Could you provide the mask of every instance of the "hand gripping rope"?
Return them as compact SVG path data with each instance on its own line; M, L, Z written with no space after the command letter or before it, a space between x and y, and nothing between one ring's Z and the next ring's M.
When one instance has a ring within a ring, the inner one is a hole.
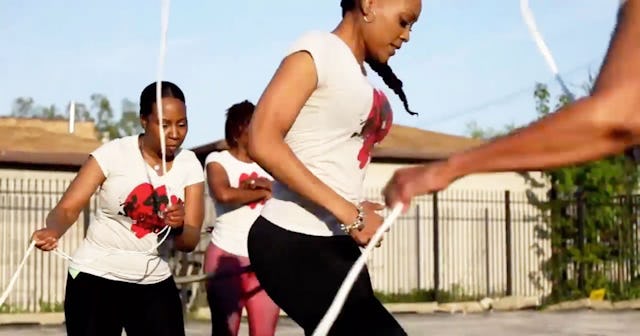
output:
M341 310L351 289L364 266L369 256L375 245L379 243L384 233L390 229L392 225L401 213L403 205L398 203L392 210L381 226L377 229L371 240L366 247L360 256L353 265L345 278L332 303L317 327L312 336L323 336L327 334Z
M156 98L158 114L158 120L160 132L160 139L162 158L163 177L167 175L166 160L166 147L164 135L163 118L163 107L161 101L163 69L166 55L167 43L167 36L170 7L170 0L161 0L161 41L157 72ZM31 241L26 251L24 256L10 280L8 285L0 297L0 306L4 304L15 284L21 271L30 255L33 251L35 247L35 241ZM166 230L166 233L160 241L147 251L115 251L106 255L119 253L134 254L147 254L151 253L161 245L169 235L170 229L169 225L164 227L158 234ZM61 251L53 250L54 253L68 260L73 260L70 256ZM74 128L70 128L71 133Z

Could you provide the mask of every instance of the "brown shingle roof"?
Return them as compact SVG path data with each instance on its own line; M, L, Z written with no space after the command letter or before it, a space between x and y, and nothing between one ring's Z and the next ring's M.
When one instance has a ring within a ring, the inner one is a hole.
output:
M380 159L384 160L397 159L413 161L428 161L442 159L447 157L456 152L472 148L485 142L483 140L464 137L435 132L402 125L394 125L383 141L374 148L373 155L373 159Z
M75 167L80 166L84 161L89 153L101 145L99 140L76 136L72 134L52 132L34 127L4 127L0 121L0 134L5 135L0 138L0 162L18 164L49 165ZM471 148L483 143L483 141L475 139L429 131L401 125L394 125L384 141L375 147L372 155L373 161L384 162L424 162L445 158L455 152ZM223 150L229 148L224 140L220 140L199 146L192 149L202 162L210 152Z
M0 126L3 126L15 128L35 128L52 133L63 134L68 134L68 120L62 119L25 118L18 118L14 117L0 116ZM74 131L73 135L78 137L92 139L96 139L95 123L90 121L76 121L74 124Z
M88 153L83 153L55 152L51 153L41 152L32 152L8 151L0 150L0 163L12 166L26 166L31 168L40 167L38 166L64 167L72 169L81 166L88 157Z
M483 140L469 138L430 131L402 125L394 125L382 143L376 146L373 151L372 156L372 161L387 161L420 162L431 161L445 158L456 152L474 147L483 143ZM192 149L202 162L211 151L220 151L229 148L224 140L219 140L214 142L198 146Z
M84 161L89 153L101 145L100 141L95 138L93 123L86 122L77 124L76 131L69 135L65 120L24 119L18 118L0 118L0 164L17 167L23 166L34 167L51 166L72 168L80 166Z
M39 153L64 152L88 153L101 145L101 142L94 138L90 138L80 137L73 134L63 133L56 133L34 127L12 127L0 125L0 150L9 151L34 152Z

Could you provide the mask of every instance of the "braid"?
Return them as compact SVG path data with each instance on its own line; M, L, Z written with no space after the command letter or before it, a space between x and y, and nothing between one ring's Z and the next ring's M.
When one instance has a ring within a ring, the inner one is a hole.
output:
M395 94L399 96L407 112L412 115L417 115L418 113L414 112L409 109L408 101L405 93L403 89L403 84L401 80L396 76L391 68L388 64L379 62L375 60L371 59L367 59L366 61L369 65L371 69L377 73L383 80L388 87L393 90Z
M344 17L346 13L356 8L356 4L355 0L341 0L340 4L342 11L342 16Z
M367 59L366 61L372 70L374 71L383 79L384 83L398 95L402 102L406 111L412 115L416 115L419 113L414 112L409 109L407 98L403 88L403 83L394 73L390 66L386 63L382 63L372 59ZM356 0L341 0L340 4L342 11L342 16L344 17L346 13L356 8Z

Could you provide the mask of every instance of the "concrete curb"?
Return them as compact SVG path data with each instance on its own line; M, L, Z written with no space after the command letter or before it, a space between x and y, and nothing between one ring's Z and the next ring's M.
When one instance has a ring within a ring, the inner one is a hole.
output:
M630 310L640 310L640 299L621 301L613 303L605 300L602 301L586 299L564 302L546 307L541 306L540 298L533 296L510 296L496 299L489 298L485 298L479 301L456 302L446 303L429 302L413 303L389 303L384 305L388 311L394 314L426 314L447 313L451 314L460 313L464 314L471 313L480 313L492 311L499 312L508 312L525 310L540 309L544 312L552 312L578 310L615 311ZM210 314L208 308L204 307L199 309L192 314L192 318L206 320L210 319ZM281 312L281 316L286 316L285 312ZM242 316L246 316L246 311L244 311Z
M63 324L65 320L64 313L8 313L4 314L0 314L0 325L14 325L19 324L23 325L27 324L48 325L58 325Z
M562 311L585 310L607 311L640 310L640 299L629 300L613 302L606 300L591 300L586 298L577 300L564 302L548 306L545 310L548 311Z
M436 302L404 303L389 303L384 305L392 314L428 314L447 313L451 314L460 313L464 314L471 313L480 313L494 311L507 312L541 308L539 297L512 296L494 299L488 298L478 301L457 302L445 303L440 304ZM551 312L585 310L609 311L640 310L640 299L612 302L604 300L600 301L587 299L580 299L551 305L541 310L545 312ZM59 325L64 323L64 313L22 313L16 314L10 313L0 314L0 325L30 324L49 325ZM191 318L198 320L210 320L210 313L208 307L203 307L190 314ZM280 316L286 317L285 313L281 311ZM243 316L246 316L246 311L243 311Z
M486 298L480 301L473 301L445 303L440 304L436 302L404 303L390 303L384 304L385 308L390 312L394 314L424 314L447 313L451 314L460 313L479 313L489 311L511 311L527 309L534 309L540 306L539 298L535 297L503 297L505 298L494 299ZM201 307L191 314L191 317L198 320L210 320L210 313L208 307ZM286 313L281 311L280 316L286 316ZM243 311L243 316L246 316L246 311Z

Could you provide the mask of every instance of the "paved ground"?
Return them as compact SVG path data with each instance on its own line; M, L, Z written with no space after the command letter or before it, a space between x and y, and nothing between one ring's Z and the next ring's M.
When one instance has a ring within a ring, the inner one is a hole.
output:
M510 336L514 335L525 336L559 335L582 336L616 336L636 334L640 333L640 312L595 312L591 311L556 313L526 311L524 312L475 314L463 315L459 314L453 315L446 314L426 315L396 315L410 336L442 335L453 336ZM18 335L31 336L58 336L65 335L64 327L0 326L0 336ZM279 325L277 336L302 336L300 329L288 319L282 319ZM187 336L209 336L209 324L201 322L192 322L187 325ZM244 323L240 335L247 335L246 325Z

